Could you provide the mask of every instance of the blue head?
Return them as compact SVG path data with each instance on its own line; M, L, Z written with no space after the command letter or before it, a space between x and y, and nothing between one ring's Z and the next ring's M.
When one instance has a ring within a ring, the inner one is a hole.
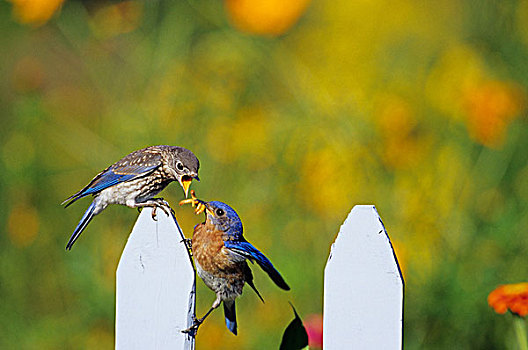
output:
M223 202L215 201L210 202L205 202L206 210L206 220L211 222L217 229L224 232L232 237L241 237L243 233L243 226L241 221L238 215L233 208Z

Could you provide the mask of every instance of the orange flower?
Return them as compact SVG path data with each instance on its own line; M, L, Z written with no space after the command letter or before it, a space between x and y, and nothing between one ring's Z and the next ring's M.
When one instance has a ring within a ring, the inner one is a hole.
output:
M521 89L516 85L504 82L496 81L491 81L468 90L465 97L466 101L467 121L467 126L472 137L478 142L489 147L500 147L504 141L508 125L521 113L524 107L524 95Z
M18 21L25 24L31 24L37 26L44 24L52 17L55 12L59 10L64 0L10 0L13 4L13 14Z
M235 27L242 31L254 34L273 35L280 35L284 33L297 22L299 18L304 12L311 0L290 0L286 1L280 0L225 0L225 7L232 23Z
M528 313L528 283L520 283L516 284L502 285L498 287L488 295L488 303L497 313L504 314L508 309L513 313L524 318Z

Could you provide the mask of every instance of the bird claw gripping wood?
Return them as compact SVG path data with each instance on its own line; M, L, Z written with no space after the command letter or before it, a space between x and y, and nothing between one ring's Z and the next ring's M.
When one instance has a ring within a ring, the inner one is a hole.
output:
M197 334L198 329L203 322L204 320L204 318L198 319L193 314L192 319L193 317L193 323L190 327L180 332L188 334L193 337Z
M191 190L190 195L191 193L191 198L180 201L179 204L180 206L186 204L190 204L193 206L191 207L196 207L195 210L195 214L197 215L202 213L206 210L205 202L204 202L196 197L195 192L194 190Z
M153 207L152 214L152 219L157 222L157 214L156 212L159 207L169 218L172 213L174 216L174 210L170 207L169 203L162 198L153 198L151 201L153 202L152 207Z
M180 243L184 243L188 251L191 256L193 255L192 250L192 239L190 238L185 238L181 240Z

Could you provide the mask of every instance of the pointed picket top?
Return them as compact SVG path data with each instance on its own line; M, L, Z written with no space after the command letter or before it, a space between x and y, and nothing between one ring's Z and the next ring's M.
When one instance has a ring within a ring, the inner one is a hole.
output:
M195 311L195 275L189 253L182 241L184 238L174 216L168 216L161 210L157 210L157 221L152 219L152 209L146 207L141 213L131 233L120 260L117 271L116 312L116 349L120 350L149 349L194 350L194 338L180 332L192 325L192 317Z
M345 349L402 349L403 298L404 282L388 235L375 207L371 205L356 205L343 224L331 250L325 270L324 285L324 317L323 346L324 350Z

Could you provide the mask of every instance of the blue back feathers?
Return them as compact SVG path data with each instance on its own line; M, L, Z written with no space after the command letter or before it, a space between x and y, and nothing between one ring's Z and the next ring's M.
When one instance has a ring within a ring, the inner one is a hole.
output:
M96 194L105 189L120 183L125 182L138 177L146 175L156 169L161 164L154 164L156 165L144 166L139 166L133 167L129 166L125 169L114 166L110 167L99 174L86 186L81 190L64 201L63 203L70 202L65 205L67 207L77 200L91 194Z
M229 240L224 241L225 247L237 254L242 256L251 261L255 261L270 277L279 287L285 290L290 290L290 288L268 258L263 254L243 237L243 228L241 220L235 210L225 203L217 201L212 201L208 204L214 208L216 218L216 210L221 209L226 213L223 216L217 217L218 225L226 226L223 231L228 234Z

